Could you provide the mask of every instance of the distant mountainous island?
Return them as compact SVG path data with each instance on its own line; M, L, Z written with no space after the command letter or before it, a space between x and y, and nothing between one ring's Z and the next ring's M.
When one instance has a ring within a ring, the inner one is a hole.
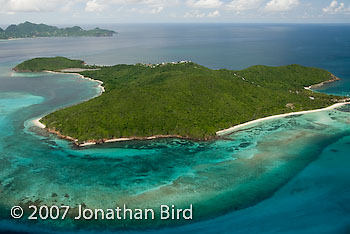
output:
M337 103L337 97L316 92L312 92L304 87L323 82L337 81L336 77L326 70L295 65L277 67L255 66L239 71L225 70L213 70L192 62L185 61L169 63L153 64L118 65L107 67L90 66L79 60L72 60L61 57L53 58L37 58L26 61L16 66L14 70L20 72L39 72L45 70L67 72L77 72L83 76L102 81L106 91L100 96L83 103L54 112L42 118L41 122L51 131L63 136L70 136L66 139L75 139L78 144L86 142L109 142L106 140L119 138L142 139L155 136L170 136L197 139L210 139L216 137L216 132L242 123L268 116L285 113L322 108Z
M112 36L118 32L108 30L97 28L89 30L84 30L78 26L63 28L59 28L54 26L50 26L45 24L35 24L30 22L26 22L16 25L10 25L4 30L0 28L0 39L28 38L43 37L76 37L80 36L89 37L105 37Z

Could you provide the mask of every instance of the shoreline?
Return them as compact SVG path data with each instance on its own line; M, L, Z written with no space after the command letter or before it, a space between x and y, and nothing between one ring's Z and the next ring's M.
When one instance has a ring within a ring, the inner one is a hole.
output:
M52 71L47 70L43 71L43 72L55 74L72 74L78 76L83 79L90 80L88 81L93 81L99 83L98 88L99 86L101 93L97 96L99 96L103 93L105 92L105 88L101 85L103 85L103 82L100 80L96 80L89 77L86 77L80 74L81 73L73 72L68 72L60 71L62 72L56 71Z
M33 120L33 122L36 126L44 129L51 133L55 134L62 139L67 139L65 140L73 141L76 146L81 147L90 146L99 144L108 143L122 142L136 140L150 140L164 138L171 138L186 139L188 140L193 138L191 138L178 135L157 135L146 137L129 137L106 139L87 141L82 143L78 143L79 140L72 137L63 135L58 131L52 129L46 128L46 126L39 121L41 118ZM327 107L319 109L303 111L295 112L288 113L270 116L254 120L225 129L216 132L216 136L219 137L229 134L244 127L249 125L259 123L268 120L290 116L302 114L315 113L323 111L331 110L345 105L350 104L350 100L344 101L346 102L337 103ZM215 137L208 139L202 139L205 140L215 139Z
M331 79L317 84L312 85L305 87L304 88L304 89L312 91L312 89L316 89L321 87L327 84L332 83L338 81L342 80L341 79L332 74L331 75Z
M82 79L87 79L85 80L93 81L98 83L99 93L93 97L88 99L89 100L93 98L97 97L101 95L105 92L105 88L103 87L103 83L102 81L93 79L89 77L86 77L78 73L74 72L62 72L45 70L44 72L54 74L72 74L77 76ZM44 129L46 129L48 132L53 133L57 135L61 138L69 140L77 140L71 137L62 135L58 132L48 129L45 124L41 123L40 120L47 115L44 115L31 121L34 126ZM17 72L27 72L25 71L14 71ZM88 100L84 100L83 102L87 101Z
M303 111L286 113L284 114L275 115L262 118L254 120L244 123L225 129L221 130L216 132L216 135L221 136L226 135L235 131L243 127L253 124L261 122L268 120L290 116L302 114L314 113L324 111L331 110L340 107L344 105L350 104L350 100L346 100L345 102L337 103L327 107L319 109Z
M33 124L33 125L38 127L44 129L47 127L42 123L40 121L42 117L41 118L37 118L31 121Z
M146 137L141 137L119 138L107 139L103 139L98 141L84 142L80 144L77 143L78 140L76 139L73 140L75 141L77 146L81 147L94 145L106 143L110 143L121 142L137 140L149 140L165 138L169 138L186 139L190 139L192 138L185 137L178 135L156 135L152 136Z

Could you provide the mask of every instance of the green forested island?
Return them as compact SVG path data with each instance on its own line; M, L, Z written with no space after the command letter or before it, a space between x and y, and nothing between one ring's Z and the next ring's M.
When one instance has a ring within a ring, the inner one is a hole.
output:
M252 120L273 115L304 110L316 109L328 106L336 102L336 97L307 90L304 87L330 80L337 79L330 73L322 69L293 65L277 67L255 66L239 71L227 70L213 70L192 62L184 62L156 64L118 65L107 67L99 67L99 70L79 71L81 75L102 81L106 91L100 96L86 102L54 112L44 117L41 121L50 129L83 142L91 141L102 142L107 139L120 138L146 137L158 135L170 135L196 139L210 139L216 136L216 131ZM60 57L54 58L39 58L26 61L18 65L14 70L21 71L37 71L50 70L59 71L64 68L88 67L79 60L72 60Z
M79 36L100 37L113 36L116 32L108 30L97 28L89 30L83 30L81 27L77 26L64 28L60 28L43 24L35 24L30 22L26 22L16 25L10 25L4 30L0 28L0 39L26 38L43 37L74 37Z
M84 61L80 60L73 60L63 57L56 57L54 58L38 58L29 60L20 64L16 66L16 67L12 69L16 71L27 72L32 72L51 71L59 71L66 68L89 68L89 66L85 65Z

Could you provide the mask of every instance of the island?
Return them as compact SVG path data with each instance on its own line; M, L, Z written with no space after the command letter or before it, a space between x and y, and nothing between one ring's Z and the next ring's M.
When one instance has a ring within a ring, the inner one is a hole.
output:
M44 71L67 72L73 72L100 82L105 90L101 95L83 103L56 111L43 117L40 122L45 125L47 130L69 140L73 140L78 145L83 145L134 139L152 139L160 137L174 137L198 140L209 140L218 138L217 131L265 117L287 113L324 108L342 101L340 97L325 94L307 89L311 85L340 80L326 70L298 65L291 65L276 67L260 66L254 66L238 71L224 69L216 70L210 69L190 61L185 61L156 64L145 64L141 63L132 65L121 64L113 66L94 66L86 65L82 60L73 60L61 57L37 58L23 62L13 69L18 72L39 72Z
M0 28L0 39L9 39L24 38L47 37L82 37L80 36L89 37L108 37L112 36L118 32L97 28L89 30L84 30L78 26L63 28L59 28L54 26L50 26L45 24L36 24L29 22L25 22L17 25L10 25L4 30Z

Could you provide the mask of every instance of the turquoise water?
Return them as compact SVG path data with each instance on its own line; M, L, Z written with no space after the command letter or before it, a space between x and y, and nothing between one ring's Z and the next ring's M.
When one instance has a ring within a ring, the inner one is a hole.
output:
M19 62L30 57L53 55L61 55L83 59L91 63L103 64L169 61L187 59L215 68L229 68L236 69L256 64L277 65L288 63L298 63L326 68L344 79L341 83L329 85L322 91L345 95L349 93L350 64L349 53L350 30L348 26L240 25L217 25L169 26L159 25L135 26L115 26L120 33L116 38L59 38L0 41L0 70L0 226L2 230L23 230L35 232L51 230L105 230L125 228L165 228L151 231L162 233L194 232L215 233L343 233L349 232L350 216L349 199L350 195L349 170L350 115L347 107L342 109L269 120L228 135L221 140L205 142L197 142L174 139L114 143L78 149L69 142L59 139L33 126L30 121L59 108L81 102L96 95L99 91L96 83L81 79L73 75L62 75L41 73L27 74L13 74L10 69ZM64 204L73 207L83 203L90 208L111 208L124 203L133 208L157 207L161 204L174 204L178 207L187 207L193 203L195 222L181 221L176 223L160 222L143 222L127 223L109 222L87 223L68 220L61 222L39 222L14 221L9 216L10 206L31 203L43 205ZM268 53L274 47L278 53L273 55ZM325 40L316 40L321 32Z

